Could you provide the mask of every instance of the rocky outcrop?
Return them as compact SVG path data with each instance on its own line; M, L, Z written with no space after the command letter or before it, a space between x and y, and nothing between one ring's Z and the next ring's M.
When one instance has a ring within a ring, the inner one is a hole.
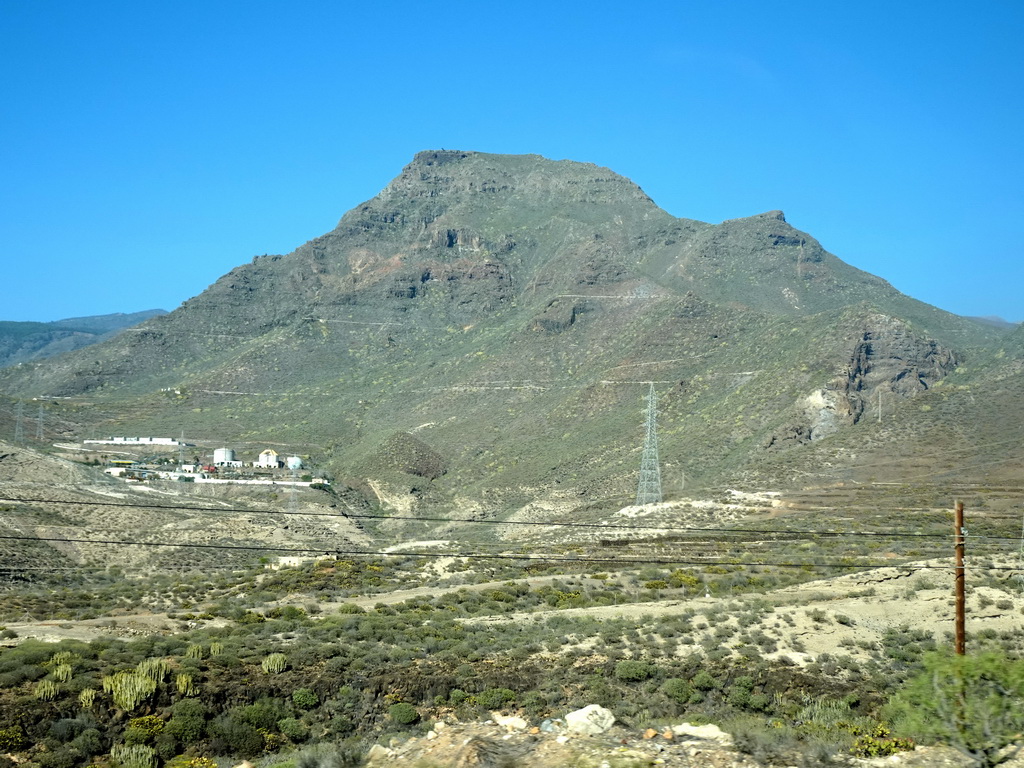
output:
M824 438L860 421L879 394L904 399L910 398L929 389L953 371L960 362L955 352L917 334L904 321L881 314L872 314L866 318L862 329L853 340L850 355L840 372L830 384L809 394L798 403L796 418L771 435L765 443L766 448L773 450L799 445Z
M884 392L890 392L900 397L910 397L926 390L953 371L959 363L957 356L953 351L943 347L933 340L920 338L904 321L882 315L873 315L868 320L855 346L845 374L837 385L850 403L854 422L864 413L868 398L880 388Z
M579 315L586 311L586 301L571 301L564 299L553 299L544 311L531 322L531 329L553 335L561 333L567 330L576 322Z
M371 459L371 464L378 467L384 467L431 480L441 477L447 470L446 461L442 456L421 440L406 432L399 432L394 434L383 443Z

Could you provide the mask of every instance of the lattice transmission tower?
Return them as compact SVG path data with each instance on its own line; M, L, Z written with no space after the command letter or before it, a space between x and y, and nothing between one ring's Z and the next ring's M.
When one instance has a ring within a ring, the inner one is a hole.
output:
M646 418L646 434L641 463L640 476L636 499L636 506L659 503L663 500L657 437L657 407L656 396L653 383L651 382L647 399Z
M19 401L16 405L15 414L15 422L14 443L19 445L24 443L23 418L24 407L23 403Z

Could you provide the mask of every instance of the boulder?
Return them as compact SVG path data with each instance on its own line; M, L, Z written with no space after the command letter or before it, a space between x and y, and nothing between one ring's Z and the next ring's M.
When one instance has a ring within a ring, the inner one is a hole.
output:
M698 740L715 742L722 745L731 745L733 741L731 735L723 731L715 725L711 724L698 726L686 723L672 726L671 731L674 735L684 739L694 741Z
M379 744L374 744L370 749L366 755L366 761L369 763L382 763L391 760L394 756L394 751Z
M510 731L523 730L527 728L528 724L523 718L515 716L506 716L499 712L491 712L491 719L499 726L505 728Z
M610 729L615 722L615 718L611 711L596 704L592 704L573 712L568 713L565 717L566 724L569 731L581 734L592 735L602 734Z

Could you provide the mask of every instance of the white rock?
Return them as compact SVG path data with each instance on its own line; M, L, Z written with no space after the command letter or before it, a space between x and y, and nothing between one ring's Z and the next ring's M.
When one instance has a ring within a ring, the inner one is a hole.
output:
M678 725L672 726L672 731L676 736L709 741L713 741L724 745L732 743L732 737L713 724L709 724L701 726L697 726L687 723L683 723Z
M505 716L498 712L492 712L491 717L496 724L509 730L524 730L528 724L523 718L515 716Z
M596 735L601 734L609 730L615 722L615 718L611 711L593 703L579 710L568 713L565 717L568 730L572 732L590 735Z
M366 755L367 761L371 763L375 762L379 762L391 759L394 755L393 751L378 744L374 744L370 749Z
M428 740L432 740L437 738L437 734L433 729L426 734L426 737Z

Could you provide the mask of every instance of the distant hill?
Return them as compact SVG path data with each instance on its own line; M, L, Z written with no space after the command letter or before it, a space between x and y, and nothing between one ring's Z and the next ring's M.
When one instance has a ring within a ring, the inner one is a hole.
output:
M633 182L597 165L527 156L441 151L420 153L379 195L344 214L336 228L285 255L261 257L234 269L174 312L148 320L135 331L54 359L0 372L0 390L14 397L70 398L81 430L101 434L181 434L213 444L279 445L303 453L385 509L438 509L487 514L625 504L635 492L641 451L644 398L652 381L659 397L658 426L666 494L695 487L827 484L920 477L974 481L974 462L934 459L936 446L990 457L983 478L1016 472L1003 447L1021 418L1019 333L947 313L902 294L883 280L846 264L775 211L713 224L670 216Z
M138 324L153 317L166 314L165 310L155 309L128 314L120 313L96 316L72 318L49 322L32 322L0 321L0 368L20 363L44 359L109 339L124 329Z
M973 317L969 318L978 322L1004 329L1011 329L1017 327L1021 323L1013 323L1005 320L998 316L984 316L982 317Z

